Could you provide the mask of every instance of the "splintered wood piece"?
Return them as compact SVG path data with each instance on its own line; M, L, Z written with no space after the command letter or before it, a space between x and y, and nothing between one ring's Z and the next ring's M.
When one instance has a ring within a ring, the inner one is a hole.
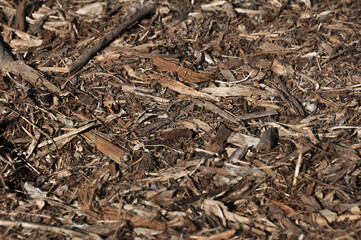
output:
M229 136L228 142L237 146L243 147L244 146L255 146L259 143L260 139L258 138L247 135L241 133L235 132L233 132L230 137Z
M62 149L65 145L69 143L72 139L76 137L78 135L73 135L67 138L64 138L56 142L56 145L53 144L48 146L48 147L41 151L36 154L37 157L41 158L45 156L51 152Z
M149 134L149 133L158 129L170 123L179 115L179 111L175 111L175 112L170 113L168 118L162 119L156 122L139 129L136 130L136 133L141 136L144 136L145 134Z
M264 171L269 177L274 178L277 176L275 172L270 168L271 167L267 165L259 160L255 160L254 162L253 160L253 164L259 168L260 169Z
M270 116L274 115L278 115L279 113L275 110L271 110L267 111L257 112L252 113L244 114L236 116L237 119L242 120L246 120L258 118Z
M108 45L113 41L129 27L134 23L142 19L155 10L155 5L153 4L149 4L151 5L147 5L134 14L134 15L127 19L115 29L106 35L98 41L95 45L90 47L76 60L69 67L70 72L73 72L77 70L85 64L94 56L101 50Z
M207 75L199 73L183 67L171 62L159 57L154 57L153 60L153 64L159 69L164 71L168 71L174 74L176 74L180 77L190 82L195 83L205 82L210 80L210 79Z
M76 236L80 238L81 239L89 239L100 240L104 238L102 238L96 234L95 234L88 232L79 230L75 230L65 227L61 227L40 223L35 223L23 221L16 221L0 219L0 226L7 226L9 227L20 226L23 228L35 229L38 231L40 230L54 233L58 233L66 234L72 236Z
M258 168L256 168L248 166L241 166L229 163L227 163L226 162L225 167L229 175L234 176L246 177L247 176L253 176L261 178L265 178L267 175L266 173Z
M211 94L215 96L226 97L241 97L241 96L245 97L256 96L260 96L264 99L268 99L270 97L275 95L270 92L265 90L249 87L242 86L242 87L235 86L233 87L214 87L204 88L203 91L207 93Z
M165 222L150 218L149 217L139 216L131 212L124 209L115 209L111 207L105 207L100 210L103 214L105 220L126 220L131 222L134 227L146 227L154 230L163 231L170 230Z
M304 205L305 209L310 212L318 212L323 209L323 208L313 196L308 196L304 194L300 193L299 196L299 197L301 201Z
M306 113L304 109L296 97L289 92L286 86L282 80L278 77L275 77L276 83L279 89L277 89L278 92L280 97L294 109L296 113L300 116L306 116Z
M44 75L40 72L27 65L21 60L15 61L11 55L0 40L0 71L7 72L17 75L21 75L23 79L24 79L30 83L34 86L42 90L46 89L54 93L59 93L61 92L59 88L46 79Z
M180 82L173 79L166 77L164 77L160 79L159 82L162 86L167 87L181 94L188 95L195 97L204 98L209 100L218 101L220 100L216 97L204 92L198 91Z
M93 131L88 131L90 132L83 133L82 136L83 136L89 141L94 144L98 150L119 164L125 163L124 162L124 157L128 156L127 152L121 148L113 144L109 141L98 135Z
M221 109L217 106L216 105L206 101L204 102L196 102L197 106L204 108L207 110L219 115L220 116L234 123L238 123L238 119L236 117L229 113Z
M38 145L39 148L53 143L53 142L57 143L59 141L63 141L64 139L68 139L72 137L74 135L76 135L87 130L88 129L93 127L97 124L94 122L92 122L88 124L79 128L62 135L59 136L55 138L51 141L52 140L46 140L42 142Z
M279 60L275 60L273 63L272 67L272 71L276 74L280 76L292 76L294 75L294 71L291 65L285 63Z
M356 150L346 147L339 145L335 144L333 145L336 153L341 157L348 160L349 161L358 161L360 160L360 156L358 154Z

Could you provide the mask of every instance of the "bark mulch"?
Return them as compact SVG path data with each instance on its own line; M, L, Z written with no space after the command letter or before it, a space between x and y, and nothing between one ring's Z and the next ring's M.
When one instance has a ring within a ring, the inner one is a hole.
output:
M247 1L193 0L134 1L126 0L81 1L71 0L10 0L0 2L0 215L0 234L5 239L259 239L361 239L361 233L361 113L361 2L357 0L251 0Z

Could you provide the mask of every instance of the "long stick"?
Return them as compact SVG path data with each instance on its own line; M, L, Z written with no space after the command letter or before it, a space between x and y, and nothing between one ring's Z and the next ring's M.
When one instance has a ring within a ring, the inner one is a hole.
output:
M73 72L77 70L85 64L94 56L98 53L97 52L101 50L112 42L130 26L135 22L136 22L143 18L149 14L154 11L156 5L152 4L148 5L141 9L137 12L131 17L126 20L118 27L105 36L101 39L93 46L89 48L75 61L72 64L69 68L69 72Z

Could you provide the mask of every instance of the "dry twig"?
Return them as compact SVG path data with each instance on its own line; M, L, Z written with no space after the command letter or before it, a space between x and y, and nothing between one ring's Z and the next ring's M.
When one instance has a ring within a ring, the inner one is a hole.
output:
M154 4L150 4L145 6L134 14L134 15L127 19L115 29L106 35L101 39L93 46L88 48L82 55L69 66L69 70L70 72L74 72L76 71L85 64L94 56L101 50L108 45L113 41L129 27L136 22L140 20L148 15L155 10L155 6Z

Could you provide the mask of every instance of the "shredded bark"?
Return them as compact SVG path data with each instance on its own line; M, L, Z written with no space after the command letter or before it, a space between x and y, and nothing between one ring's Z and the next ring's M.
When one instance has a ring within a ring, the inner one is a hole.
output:
M301 1L287 0L222 1L218 0L106 1L84 1L66 0L56 1L10 0L0 2L0 134L0 234L6 239L285 239L360 239L361 154L360 108L361 83L360 0Z

